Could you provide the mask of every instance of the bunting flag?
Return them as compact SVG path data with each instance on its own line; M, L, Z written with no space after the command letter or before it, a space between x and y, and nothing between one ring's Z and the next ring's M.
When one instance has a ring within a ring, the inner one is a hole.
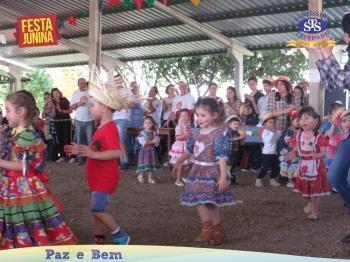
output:
M67 19L68 23L74 26L77 26L77 22L75 18L73 16L69 16Z
M131 6L131 0L124 0L124 4L125 8L130 8Z
M192 4L198 7L200 5L201 1L202 0L191 0Z
M162 1L164 5L168 5L168 0L162 0Z
M79 10L78 17L80 18L84 18L88 17L88 12L85 10L81 10L80 12Z
M136 0L136 5L138 9L142 9L143 4L143 0Z
M65 20L59 20L58 27L60 29L64 29L65 28L64 21Z
M148 7L152 7L155 1L156 0L147 0L147 3Z
M13 35L15 39L15 42L19 41L17 39L17 32L13 32Z
M108 7L117 6L121 5L121 0L108 0Z

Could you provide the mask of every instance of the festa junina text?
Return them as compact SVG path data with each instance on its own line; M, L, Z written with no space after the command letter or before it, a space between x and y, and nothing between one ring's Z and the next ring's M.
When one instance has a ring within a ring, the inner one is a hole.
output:
M18 26L19 32L18 43L20 47L27 47L49 45L56 45L57 43L56 17L53 15L46 15L48 16L32 17L23 17L18 19Z

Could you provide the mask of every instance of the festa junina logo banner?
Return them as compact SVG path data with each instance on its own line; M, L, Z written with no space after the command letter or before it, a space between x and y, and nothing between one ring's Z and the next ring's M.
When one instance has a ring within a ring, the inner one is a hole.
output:
M57 20L56 15L48 14L49 15L32 16L22 17L18 17L17 22L17 40L19 47L32 47L36 46L57 45L58 43Z
M296 18L298 25L298 29L297 38L299 39L294 39L287 42L287 46L300 48L304 47L305 48L311 49L319 47L333 46L336 44L335 40L329 39L328 29L328 21L326 16L324 12L317 12L307 11L299 14Z

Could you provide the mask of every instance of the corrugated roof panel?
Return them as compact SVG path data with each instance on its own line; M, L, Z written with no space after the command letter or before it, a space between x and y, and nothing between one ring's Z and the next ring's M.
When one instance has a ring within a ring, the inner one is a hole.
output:
M64 51L71 50L70 48L63 45L59 45L55 46L44 46L25 48L20 48L17 46L0 47L0 56L6 57L10 57L20 55L28 54L43 53L47 53L59 51Z
M308 3L304 0L271 0L267 1L255 0L244 1L230 0L220 0L210 1L206 0L202 1L199 7L196 7L190 3L187 3L175 6L174 9L181 11L190 15L198 15L202 16L207 15L214 13L224 12L231 11L237 11L245 9L256 9L263 8L267 6L271 6L291 4Z
M148 41L153 40L169 38L188 36L201 34L194 29L187 25L179 25L181 26L166 27L153 29L143 30L132 31L123 33L113 34L107 34L103 35L102 42L103 40L103 46L109 46L119 44L124 44L130 42ZM84 41L87 41L87 38L84 38Z
M222 47L221 45L212 40L206 41L201 41L185 43L166 45L152 46L132 48L121 49L117 50L118 54L122 55L123 58L154 55L169 54L180 52L187 52L204 50L209 49L217 49ZM113 52L115 51L110 51Z
M80 53L78 54L73 54L63 55L51 57L43 57L32 59L28 58L24 59L16 59L16 61L32 66L44 65L55 64L73 62L77 62L88 61L88 55Z

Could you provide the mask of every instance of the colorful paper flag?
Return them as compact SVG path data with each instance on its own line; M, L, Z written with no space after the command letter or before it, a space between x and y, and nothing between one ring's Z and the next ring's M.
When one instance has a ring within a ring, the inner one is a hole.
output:
M155 0L147 0L147 3L148 7L152 7L154 3Z
M136 0L136 5L138 9L142 9L143 4L143 0Z
M65 20L59 20L58 27L60 29L64 29L65 28L64 21Z
M164 5L168 5L168 0L162 0L162 1Z
M88 12L84 10L80 10L82 11L79 11L78 16L80 18L84 18L88 17Z
M67 19L68 23L74 26L77 26L77 22L75 18L73 16L69 16Z
M198 7L200 4L201 0L191 0L192 4Z
M108 7L111 7L115 5L116 6L122 5L121 4L121 0L108 0L108 5L107 3Z
M131 0L124 0L124 5L126 8L130 8L131 6Z

